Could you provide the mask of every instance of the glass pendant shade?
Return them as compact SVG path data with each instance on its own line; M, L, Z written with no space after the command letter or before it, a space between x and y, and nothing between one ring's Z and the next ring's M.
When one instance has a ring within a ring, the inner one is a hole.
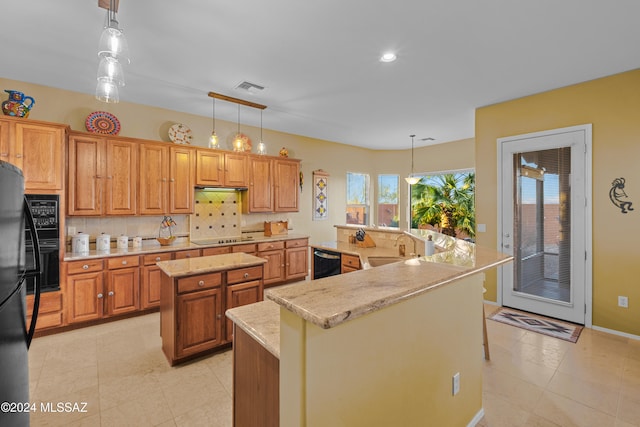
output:
M257 147L257 153L260 155L265 155L266 153L266 146L264 142L262 141L260 141Z
M127 41L122 30L118 28L118 23L114 19L110 19L108 24L103 31L99 43L98 56L102 57L105 56L110 56L125 63L130 63L129 50Z
M100 80L110 81L117 85L121 87L125 85L124 75L122 67L118 60L113 57L109 56L105 56L100 59L97 75L97 79Z
M244 141L242 135L239 133L237 133L234 138L233 143L233 151L240 152L244 151Z
M215 132L215 129L214 132L213 130L209 139L209 148L213 148L215 149L219 148L219 144L218 137Z
M98 81L95 96L97 100L107 103L119 103L119 97L118 88L116 84L108 80L103 79Z

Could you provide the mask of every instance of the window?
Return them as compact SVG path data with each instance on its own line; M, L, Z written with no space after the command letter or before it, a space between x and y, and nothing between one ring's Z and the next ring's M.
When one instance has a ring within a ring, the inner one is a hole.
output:
M398 199L399 181L399 175L378 175L378 189L377 212L377 222L379 226L395 227L399 227L399 203Z
M421 178L419 182L411 187L410 214L411 228L421 228L434 229L441 233L461 238L475 239L475 174L473 170L466 171L444 172L433 174L415 174Z
M347 197L346 222L348 224L367 225L369 218L369 189L370 185L369 174L354 173L348 172L346 181L347 185L346 191Z

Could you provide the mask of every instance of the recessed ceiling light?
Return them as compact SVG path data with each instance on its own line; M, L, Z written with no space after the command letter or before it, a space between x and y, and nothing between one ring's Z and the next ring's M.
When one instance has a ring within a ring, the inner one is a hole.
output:
M392 62L396 60L397 58L396 54L391 52L387 52L389 53L385 53L380 57L380 61L383 62Z

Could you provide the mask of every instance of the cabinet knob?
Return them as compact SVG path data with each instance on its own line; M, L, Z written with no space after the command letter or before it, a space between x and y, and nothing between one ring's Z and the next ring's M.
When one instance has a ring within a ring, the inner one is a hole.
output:
M244 273L244 278L248 278L249 277L249 273Z
M107 176L107 179L112 179L112 176Z
M123 260L122 263L122 265L127 265L127 261L125 260Z
M205 284L206 283L202 280L201 279L198 283L199 288L200 287L203 287Z
M186 254L185 256L186 258L190 258L191 256L191 254Z
M171 178L170 181L171 182L175 182L175 179Z
M0 157L8 157L8 153L0 153Z
M161 259L161 257L156 257L155 261L160 261Z
M16 154L15 157L18 158L22 158L23 157L22 154Z
M82 269L86 270L89 269L89 265L88 264L84 264L82 267Z
M168 180L166 178L161 178L163 179L160 181L165 182Z
M97 298L100 299L104 298L103 297L103 295L104 294L101 293L97 294Z
M111 290L108 294L108 296L113 296L114 294L113 290L112 292Z
M217 314L217 318L220 319L222 318L222 315L221 314Z

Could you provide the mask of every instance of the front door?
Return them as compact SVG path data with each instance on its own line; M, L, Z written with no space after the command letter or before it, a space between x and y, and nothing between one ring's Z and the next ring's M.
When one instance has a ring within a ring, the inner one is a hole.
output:
M502 295L502 305L569 321L584 324L587 310L586 299L587 292L590 288L590 274L586 271L590 255L587 249L590 236L589 196L590 192L588 155L591 143L591 125L587 125L498 139L500 182L500 235L498 241L499 250L514 256L514 262L502 268L499 278Z

